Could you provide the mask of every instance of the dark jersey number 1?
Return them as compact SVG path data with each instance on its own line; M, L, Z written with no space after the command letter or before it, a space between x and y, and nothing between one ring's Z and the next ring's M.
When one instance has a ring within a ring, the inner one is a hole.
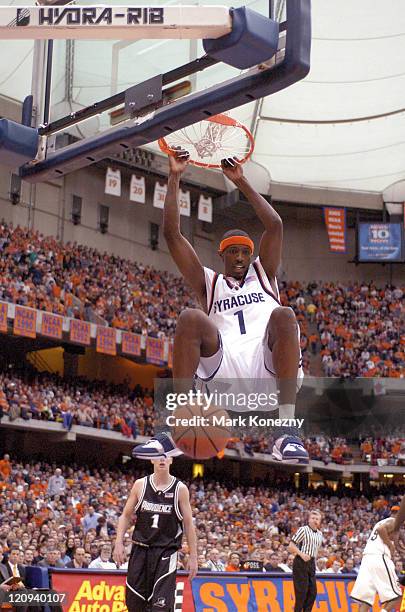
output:
M241 334L246 334L246 330L244 318L243 314L243 310L239 310L234 313L234 316L238 316L238 320Z

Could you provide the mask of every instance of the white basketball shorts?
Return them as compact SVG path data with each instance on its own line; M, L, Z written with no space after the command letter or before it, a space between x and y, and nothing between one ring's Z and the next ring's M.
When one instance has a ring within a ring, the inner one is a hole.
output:
M275 375L273 363L272 352L269 348L265 338L253 345L244 346L243 350L227 345L227 341L220 337L220 347L216 353L209 357L201 357L196 373L197 378L204 383L211 381L224 382L231 382L232 387L239 386L241 391L247 392L264 390L264 385L269 390L276 392ZM301 387L304 375L300 359L300 365L297 378L297 392Z
M394 564L390 557L384 554L366 554L363 557L357 578L350 596L358 602L367 603L371 608L374 604L375 596L378 594L380 601L382 605L403 596L402 595L402 590L397 578Z

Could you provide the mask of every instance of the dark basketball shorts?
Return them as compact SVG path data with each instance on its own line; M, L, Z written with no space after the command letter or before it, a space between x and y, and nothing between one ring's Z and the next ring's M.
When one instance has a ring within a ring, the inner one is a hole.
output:
M177 562L177 550L158 547L147 548L134 544L130 556L126 584L126 604L129 612L173 612L175 599Z

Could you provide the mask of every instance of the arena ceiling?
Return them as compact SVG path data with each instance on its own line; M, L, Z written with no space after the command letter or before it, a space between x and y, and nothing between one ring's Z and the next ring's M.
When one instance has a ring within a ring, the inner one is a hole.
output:
M272 181L316 187L382 192L386 187L405 178L405 2L401 0L339 0L313 0L313 37L311 72L303 81L256 104L250 104L233 112L255 132L256 146L249 172L261 176L262 183ZM191 41L137 41L132 44L107 41L76 41L69 75L65 74L68 63L66 44L59 40L55 45L55 68L53 82L53 116L60 116L73 108L79 108L151 76L202 55L201 44ZM0 67L0 93L21 100L30 91L33 45L30 41L2 41L0 45L2 61ZM235 74L234 69L224 66L196 76L199 89ZM249 5L252 9L268 14L269 0L242 1L222 0L208 2L201 0L201 4ZM102 119L83 127L83 132L87 134L106 127ZM0 0L0 4L30 4L16 0ZM282 7L284 0L276 0L276 8ZM170 5L181 2L170 0ZM118 0L108 3L121 4ZM91 4L81 0L79 4Z

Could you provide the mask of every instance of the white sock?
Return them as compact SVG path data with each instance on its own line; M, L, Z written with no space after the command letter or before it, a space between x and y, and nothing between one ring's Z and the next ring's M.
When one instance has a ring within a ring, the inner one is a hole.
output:
M295 405L293 404L282 404L284 405L279 405L279 418L282 419L287 419L285 418L291 419L295 417Z

